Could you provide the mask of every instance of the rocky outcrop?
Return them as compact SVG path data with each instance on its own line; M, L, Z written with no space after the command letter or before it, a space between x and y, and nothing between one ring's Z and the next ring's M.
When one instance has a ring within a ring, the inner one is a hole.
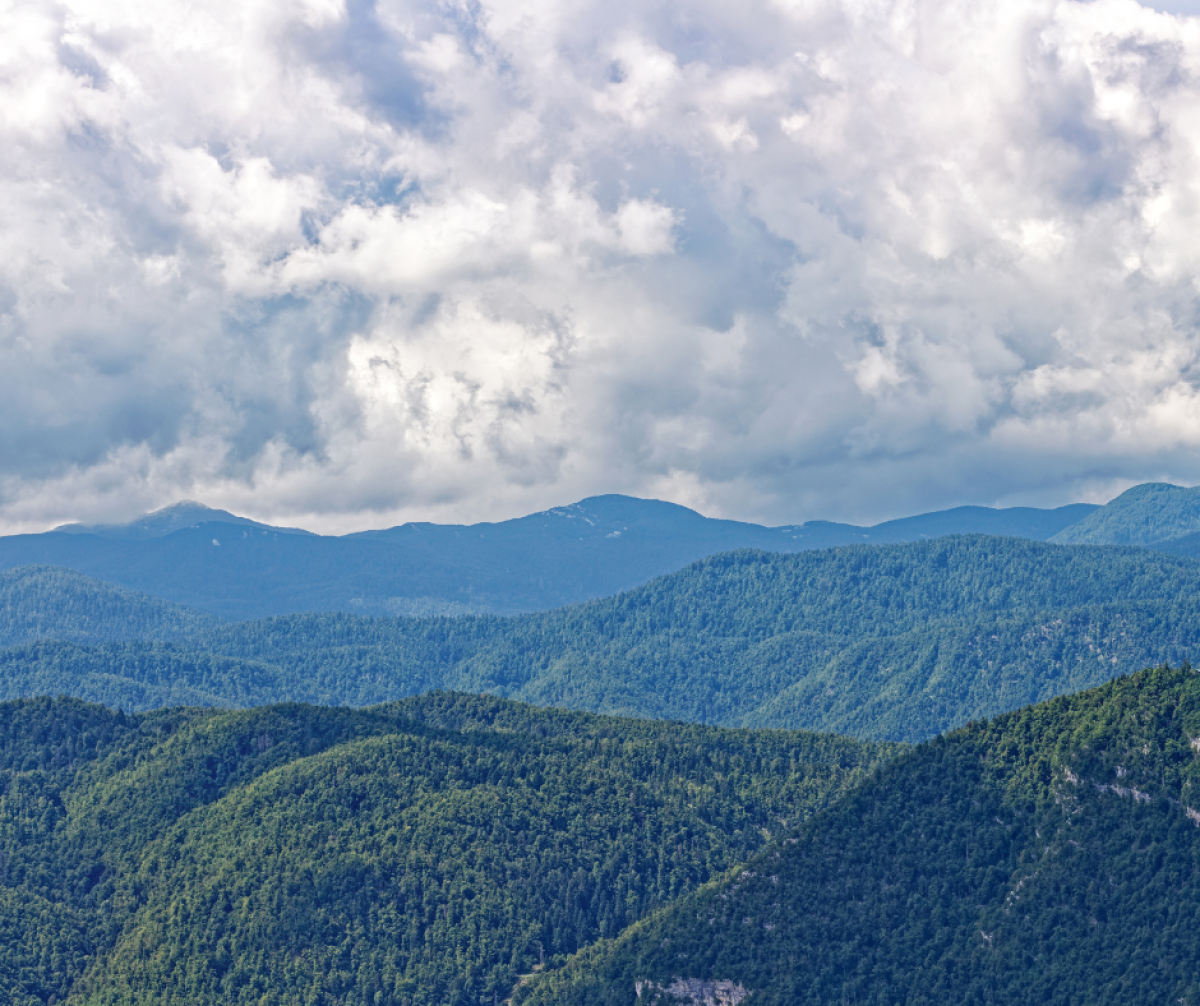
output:
M729 980L708 980L682 977L676 979L668 986L659 985L651 981L635 981L635 989L639 1003L645 996L646 1006L667 1006L673 1002L685 1006L739 1006L751 993L740 984Z

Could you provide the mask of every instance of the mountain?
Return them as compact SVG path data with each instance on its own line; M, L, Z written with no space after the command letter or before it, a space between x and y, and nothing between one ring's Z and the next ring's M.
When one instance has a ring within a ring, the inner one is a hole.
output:
M233 620L312 611L411 616L522 612L554 608L627 590L707 556L744 547L787 553L859 542L916 540L961 532L987 532L1041 539L1080 518L1087 508L1080 505L1050 511L965 507L865 528L819 522L776 528L709 518L675 504L609 494L505 522L464 526L417 524L338 537L324 537L269 527L195 504L180 504L114 530L73 526L43 534L0 537L0 569L33 564L60 566Z
M1200 531L1164 541L1153 542L1149 547L1168 554L1191 558L1200 558Z
M959 536L894 546L857 546L789 555L744 551L715 556L622 595L553 611L510 617L375 619L340 614L296 615L210 626L185 637L60 650L45 644L8 652L0 662L0 697L66 693L136 710L174 702L171 689L189 689L222 705L298 701L366 706L440 688L492 693L535 703L617 714L743 726L832 730L864 737L917 741L972 720L1094 685L1140 667L1200 657L1200 564L1146 550L1108 546L1055 546L1009 538ZM47 593L44 601L55 611L73 602ZM118 619L107 638L127 639L125 622Z
M80 642L150 639L159 640L179 639L214 627L218 620L207 614L189 610L173 603L101 582L67 569L39 566L33 566L0 572L0 646L11 646L46 638Z
M1200 642L1200 564L1134 548L1060 547L1014 539L963 536L895 546L860 546L787 555L745 551L712 557L625 594L560 610L505 619L489 617L415 621L367 621L339 616L298 616L217 627L203 641L214 652L278 665L305 688L305 700L368 704L437 687L495 693L536 703L612 713L725 724L835 730L899 740L920 740L969 720L1096 684L1153 662L1189 660Z
M1033 540L1046 540L1072 526L1098 509L1097 505L1080 503L1049 509L1019 507L998 509L976 506L966 506L888 521L871 527L865 527L822 521L811 521L799 526L779 529L795 541L804 543L809 548L833 547L851 544L893 544L959 534L980 534L1017 537Z
M1200 758L1200 679L1195 671L1159 669L972 726L926 744L880 769L860 788L722 878L620 935L580 953L567 968L529 981L513 1000L526 1006L672 1006L685 1003L761 1004L904 1003L1054 1006L1200 1002Z
M20 701L0 705L0 1000L15 1006L187 1003L191 1006L317 1002L333 1006L495 1003L507 997L520 976L622 929L744 859L846 791L895 749L804 733L732 731L540 710L488 698L440 694L368 711L280 705L243 712L177 709L132 716L69 699Z
M311 535L307 530L269 526L224 510L211 508L197 502L185 500L147 514L125 524L91 524L75 523L58 526L51 532L78 535L93 535L106 538L136 540L162 537L176 531L207 523L224 523L272 531L285 534Z
M1200 488L1186 488L1164 483L1148 483L1131 488L1104 506L1095 510L1076 523L1057 532L1048 540L1062 544L1115 544L1159 547L1171 541L1200 531Z

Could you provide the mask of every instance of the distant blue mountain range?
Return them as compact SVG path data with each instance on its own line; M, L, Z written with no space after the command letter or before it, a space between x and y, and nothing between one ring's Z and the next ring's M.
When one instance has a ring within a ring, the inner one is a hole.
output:
M227 618L241 619L308 611L336 611L380 615L421 615L523 612L557 607L626 590L712 554L745 548L788 553L851 544L888 544L969 532L1045 540L1089 515L1096 507L1082 503L1055 509L962 507L864 527L821 521L772 528L749 523L708 518L678 504L606 494L508 521L467 525L416 523L336 537L268 526L193 502L180 503L122 525L70 525L41 534L0 537L0 570L37 563L62 567Z

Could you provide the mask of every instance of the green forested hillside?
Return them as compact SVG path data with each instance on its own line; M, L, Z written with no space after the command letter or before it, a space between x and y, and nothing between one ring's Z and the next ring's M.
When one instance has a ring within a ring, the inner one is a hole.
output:
M1200 531L1200 488L1186 488L1165 483L1148 483L1133 487L1103 506L1086 515L1079 521L1057 532L1049 540L1061 544L1113 544L1158 547L1163 544Z
M517 997L527 1006L625 1006L698 1002L718 987L764 1006L858 1003L999 1004L1053 1006L1200 1002L1200 678L1192 669L1159 669L972 726L924 745L879 770L861 788L725 877L619 936L581 953L567 968L528 983Z
M1200 653L1200 602L1188 597L1178 601L1131 602L1063 609L1022 618L934 624L925 629L851 643L838 650L829 660L738 721L744 726L801 725L856 735L920 740L964 723L1093 686L1132 669L1164 663L1180 664Z
M10 647L41 639L86 642L145 639L170 640L200 633L218 624L218 619L151 596L101 582L67 569L43 566L28 566L0 572L0 646Z
M491 698L438 694L361 711L290 705L235 712L179 708L131 716L74 700L35 699L0 704L0 1000L20 1006L50 1003L167 1003L476 1004L506 998L519 976L622 928L747 857L852 785L890 749L804 733L733 731L533 709Z
M1092 685L1148 665L1196 659L1200 636L1200 563L1127 547L1059 547L1012 539L965 536L897 546L865 546L791 555L738 551L709 559L623 595L552 612L508 618L369 619L339 614L295 616L213 626L170 646L146 643L85 649L32 646L0 656L0 697L63 692L135 710L186 701L241 705L274 700L369 705L437 688L493 693L545 705L731 725L818 729L902 740L920 740L968 721Z
M307 689L277 666L257 661L243 660L168 643L111 643L86 646L49 640L0 651L0 700L47 695L67 695L129 711L148 710L180 705L246 707L305 697Z
M715 557L617 597L528 616L412 619L323 615L288 616L199 628L181 642L83 646L32 645L0 653L0 697L67 693L131 710L199 702L238 707L282 700L365 706L436 688L492 693L545 705L737 726L800 727L914 741L977 718L1077 690L1148 665L1194 659L1200 640L1200 563L1122 547L1060 547L1013 539L960 537L907 545L854 547L789 556L743 551ZM40 596L47 619L78 604L71 574ZM113 621L91 629L119 640L148 623L126 622L117 605ZM86 580L86 591L101 593L106 586ZM34 570L37 583L48 582L46 570ZM178 639L173 622L161 634Z

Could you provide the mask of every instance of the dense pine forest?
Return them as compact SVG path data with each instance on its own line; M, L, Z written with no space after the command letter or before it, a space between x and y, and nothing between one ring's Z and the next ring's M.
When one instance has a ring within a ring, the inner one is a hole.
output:
M744 865L622 934L582 952L564 969L533 981L517 992L523 1006L629 1006L633 1003L674 1004L686 987L711 996L719 987L754 1004L914 1003L961 1004L1123 1004L1200 1003L1200 675L1187 668L1151 670L942 736L877 769L866 783L792 834L768 846Z
M163 1003L478 1004L506 998L521 977L622 929L752 855L845 792L895 748L806 733L737 731L542 710L490 698L436 694L360 711L295 705L236 712L181 708L131 715L70 699L23 699L0 707L0 998L15 1005Z
M0 572L0 646L8 647L42 639L84 642L145 639L166 640L193 637L219 625L220 619L154 597L90 578L68 569L41 565Z
M1016 539L963 536L895 546L860 546L791 555L744 551L714 557L624 594L560 610L507 618L375 619L332 613L226 623L61 570L35 567L0 574L0 604L12 612L6 630L11 649L0 654L0 698L65 693L131 710L186 704L248 705L284 701L367 706L438 688L491 693L544 705L736 726L818 729L884 739L918 741L967 722L1097 684L1143 667L1193 659L1200 641L1200 563L1133 548L1049 545Z
M231 711L180 708L130 715L71 699L22 699L0 705L0 994L12 1003L483 1003L510 998L527 1006L702 1002L719 992L755 1003L1200 1003L1193 962L1200 958L1200 674L1161 667L964 728L909 750L808 733L742 731L538 709L499 699L440 693L361 711L295 705Z

